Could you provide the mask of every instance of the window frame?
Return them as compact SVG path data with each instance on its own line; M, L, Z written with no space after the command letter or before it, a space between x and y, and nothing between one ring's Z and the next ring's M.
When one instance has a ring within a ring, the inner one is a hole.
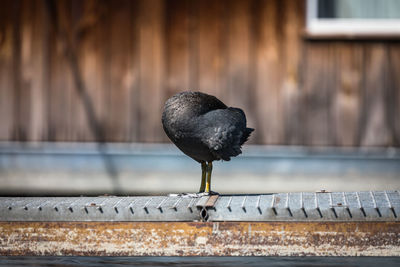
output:
M389 36L400 37L400 19L352 19L330 18L318 18L318 0L307 0L306 5L306 35L313 37L339 36L362 37L368 36L371 37L376 37Z

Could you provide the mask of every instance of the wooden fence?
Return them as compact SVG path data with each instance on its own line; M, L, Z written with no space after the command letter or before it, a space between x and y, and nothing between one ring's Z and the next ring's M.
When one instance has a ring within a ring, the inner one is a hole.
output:
M80 1L2 0L0 13L0 140L37 141L167 142L161 126L160 118L163 104L170 95L183 90L199 90L216 95L227 104L243 108L247 114L249 127L257 128L250 142L261 144L355 146L400 146L400 42L393 40L329 40L311 41L304 36L305 18L305 1L289 0L243 1L237 0L160 1L156 0Z

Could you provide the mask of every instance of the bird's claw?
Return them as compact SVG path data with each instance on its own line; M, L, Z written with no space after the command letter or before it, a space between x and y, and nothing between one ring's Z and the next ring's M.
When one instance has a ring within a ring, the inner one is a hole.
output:
M219 193L214 191L211 191L207 192L200 192L196 194L201 194L201 196L208 196L215 195L219 195Z
M200 193L178 193L176 194L175 193L167 195L170 197L175 197L190 198L197 198L202 197L198 194Z
M192 193L187 193L171 194L167 195L170 197L174 197L191 198L200 198L204 196L219 195L219 193L217 192L212 191L208 192L204 192Z

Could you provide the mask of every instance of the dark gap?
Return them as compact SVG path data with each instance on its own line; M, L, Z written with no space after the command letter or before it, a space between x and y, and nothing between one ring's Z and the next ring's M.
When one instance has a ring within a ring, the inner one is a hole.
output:
M290 217L294 217L293 216L291 209L288 207L287 209L290 216Z
M320 218L324 218L323 217L322 213L319 207L316 208L316 209L318 212L320 216Z
M302 207L301 209L303 212L306 218L308 218L308 216L304 208Z
M392 207L390 208L395 218L397 218L397 215L394 208Z
M351 212L349 208L346 208L347 211L351 219L353 217Z
M262 211L260 207L257 207L258 210L261 215L262 213Z
M209 217L208 214L207 210L204 208L203 207L200 213L200 215L202 219L202 221L207 221Z
M378 207L374 209L377 211L379 217L382 217L382 215Z
M338 219L338 216L334 207L331 208L331 209L336 219L337 217Z
M363 207L360 207L360 209L364 217L366 217L366 213Z
M273 211L275 215L277 215L277 211L275 207L272 207L272 211Z

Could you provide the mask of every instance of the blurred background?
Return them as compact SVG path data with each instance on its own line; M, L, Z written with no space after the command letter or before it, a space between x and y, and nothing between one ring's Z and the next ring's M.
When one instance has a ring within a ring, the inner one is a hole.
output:
M171 145L164 132L160 121L163 104L173 94L187 90L200 91L215 95L228 105L242 108L246 114L249 126L256 129L245 146L243 154L229 162L215 162L213 176L213 190L223 193L253 193L330 190L394 190L400 187L400 0L248 0L134 0L85 0L2 0L0 11L0 195L40 195L159 194L197 191L200 184L200 166Z

